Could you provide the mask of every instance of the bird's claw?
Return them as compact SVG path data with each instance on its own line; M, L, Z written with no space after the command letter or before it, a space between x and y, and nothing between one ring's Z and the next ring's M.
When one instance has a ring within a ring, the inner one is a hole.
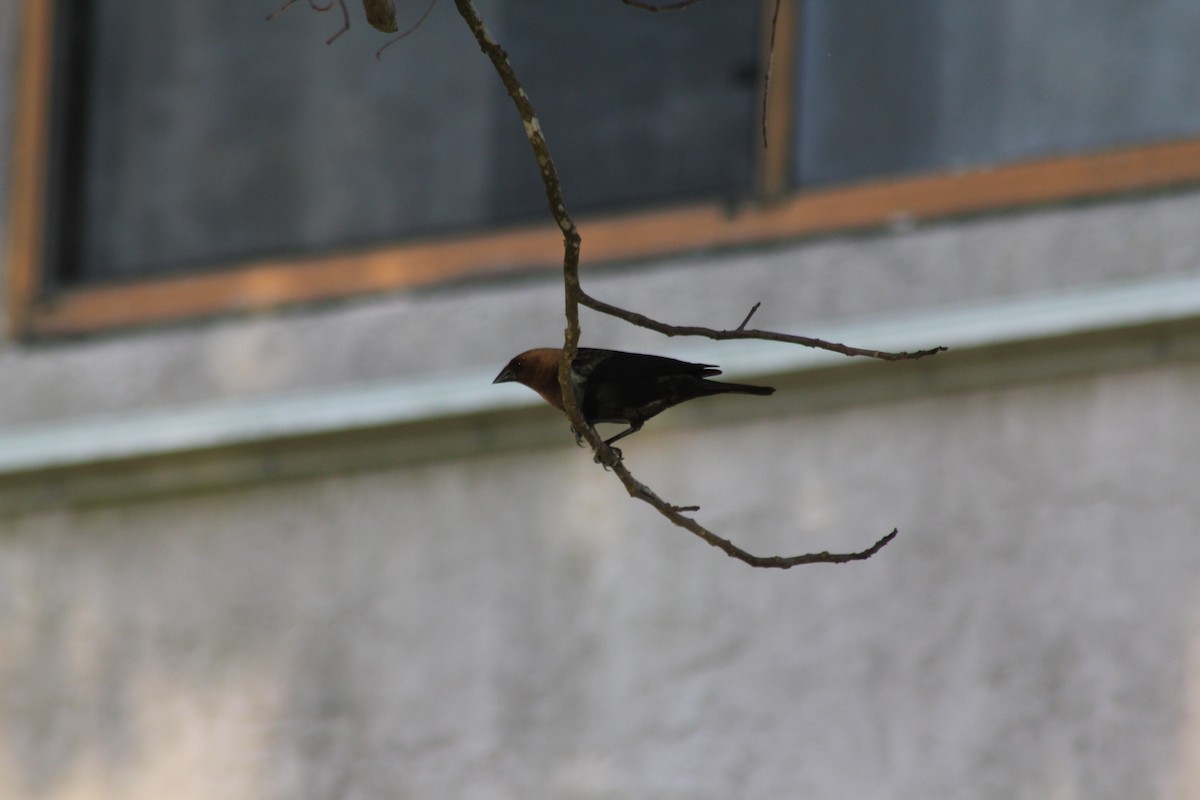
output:
M584 439L583 435L575 426L571 426L571 431L575 438L576 445L581 447L584 446ZM619 461L623 460L622 451L618 448L611 446L605 442L602 444L612 452L615 461ZM601 454L601 451L597 451L594 455L593 459L594 463L600 464L604 464L606 471L610 468Z
M602 464L607 471L612 467L603 459L600 450L594 454L594 463ZM622 452L619 448L608 446L608 448L613 454L615 462L619 462L623 460L623 456Z

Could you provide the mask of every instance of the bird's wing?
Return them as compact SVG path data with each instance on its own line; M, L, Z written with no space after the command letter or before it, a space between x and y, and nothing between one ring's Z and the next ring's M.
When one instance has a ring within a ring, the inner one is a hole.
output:
M617 379L638 381L658 379L671 376L709 377L721 374L721 370L714 365L693 363L660 356L590 348L580 348L573 364L574 371L582 379L610 380Z

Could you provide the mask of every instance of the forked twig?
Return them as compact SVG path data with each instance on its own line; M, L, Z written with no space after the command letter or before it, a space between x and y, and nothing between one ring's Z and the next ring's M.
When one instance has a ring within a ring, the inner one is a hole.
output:
M332 9L335 3L340 6L343 14L343 26L325 41L327 45L331 44L343 34L349 30L350 26L349 13L344 0L332 0L323 7L314 0L309 0L310 7L316 12L323 13ZM299 0L288 0L274 12L267 16L266 20L271 21L278 17Z
M743 328L755 309L737 329L716 329L700 326L668 324L597 299L580 289L578 296L578 303L595 311L621 319L633 325L655 331L668 337L683 336L693 336L719 340L737 340L748 339L781 342L830 351L853 357L865 357L888 361L915 360L943 352L948 349L942 346L916 351L892 352L856 347L812 337L780 332Z
M741 331L745 330L745 327L753 316L761 306L761 301L755 303L741 323L739 325L736 330Z

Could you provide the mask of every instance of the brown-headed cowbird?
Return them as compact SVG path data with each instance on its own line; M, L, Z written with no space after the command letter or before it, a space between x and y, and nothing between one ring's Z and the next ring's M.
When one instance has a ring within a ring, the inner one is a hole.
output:
M572 365L571 380L582 415L589 425L600 423L626 423L629 428L605 441L607 445L638 431L647 420L669 408L689 400L716 394L731 393L769 395L776 391L771 387L718 382L706 379L722 373L715 365L691 363L665 357L591 348L579 348ZM558 381L558 366L562 348L535 348L514 356L492 383L519 382L536 391L553 407L562 410L563 404Z

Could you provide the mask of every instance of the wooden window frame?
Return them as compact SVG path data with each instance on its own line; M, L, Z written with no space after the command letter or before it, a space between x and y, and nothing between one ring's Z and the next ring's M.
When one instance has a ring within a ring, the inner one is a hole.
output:
M50 287L43 280L42 258L49 158L54 3L49 0L25 0L18 81L6 271L9 333L14 338L75 335L394 290L519 269L552 268L561 264L561 236L551 222L390 245L329 256L256 259L231 270L65 289ZM741 209L709 203L579 220L586 263L653 257L686 251L791 239L895 224L1180 186L1200 181L1200 138L940 173L874 180L857 184L795 192L789 187L792 118L794 33L799 0L784 0L781 7L767 118L770 147L760 151L757 180L758 202Z

